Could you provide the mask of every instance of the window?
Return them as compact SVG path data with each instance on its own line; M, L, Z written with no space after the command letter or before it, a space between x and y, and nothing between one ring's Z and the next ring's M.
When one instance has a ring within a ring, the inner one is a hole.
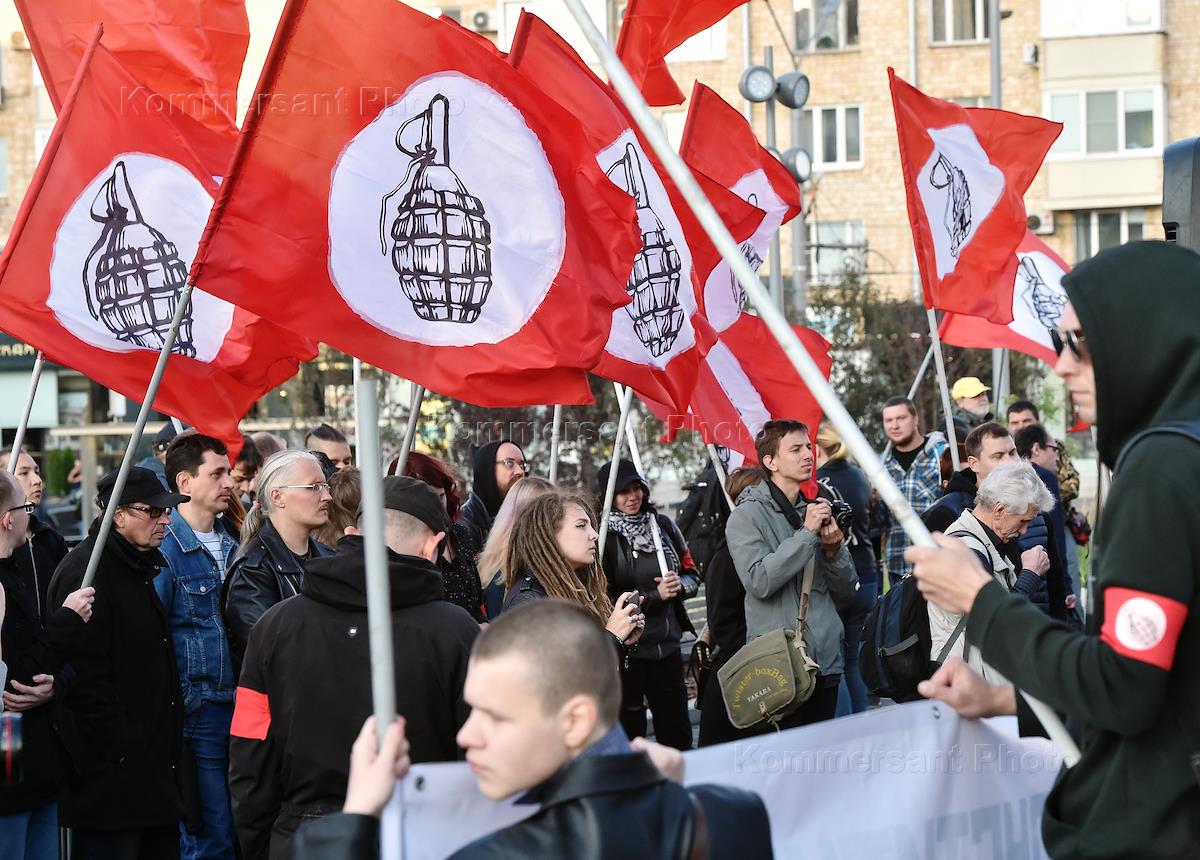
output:
M1160 30L1162 7L1160 0L1055 0L1041 3L1041 28L1043 37L1055 38L1152 31Z
M1082 93L1055 93L1048 96L1047 113L1051 119L1065 124L1062 132L1052 149L1053 154L1114 154L1153 150L1158 147L1157 117L1161 95L1156 87L1124 90L1107 90Z
M666 55L667 62L684 62L724 60L727 56L728 27L723 19L713 26L694 35Z
M863 223L858 221L809 221L808 226L808 269L810 281L816 283L835 283L851 275L861 274L865 270L866 243Z
M9 179L8 142L7 138L0 137L0 197L7 197L9 193Z
M861 119L859 106L836 106L804 109L801 119L801 145L812 154L814 166L826 168L835 167L860 167L862 162Z
M977 108L990 107L991 101L989 96L965 96L961 97L952 97L948 100L963 107Z
M1144 234L1144 209L1128 209L1126 210L1087 210L1075 212L1075 241L1077 261L1082 261L1105 249L1129 242L1141 240Z
M987 0L931 0L931 41L935 43L945 43L978 41L987 40L989 33L987 14Z
M522 8L538 16L562 36L585 61L594 63L594 55L583 34L565 5L557 0L501 0L500 8L501 18L497 41L500 48L506 51L510 49ZM583 0L583 4L590 17L603 33L608 30L606 0Z
M804 49L816 51L845 49L859 45L858 14L859 0L795 0L794 8L798 16L799 40Z

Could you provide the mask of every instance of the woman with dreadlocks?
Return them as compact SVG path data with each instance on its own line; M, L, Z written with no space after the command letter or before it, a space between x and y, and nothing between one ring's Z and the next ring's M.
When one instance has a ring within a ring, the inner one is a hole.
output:
M584 608L611 634L621 651L636 642L645 626L636 592L619 595L615 608L609 597L606 579L596 557L598 537L589 504L582 496L556 491L533 499L514 526L504 565L506 594L504 612L524 603L549 597L569 601Z
M636 591L641 598L647 624L636 646L630 650L621 675L623 687L620 721L629 737L645 736L647 703L653 716L655 740L683 751L693 746L680 644L684 629L695 633L683 603L698 592L699 576L682 533L669 517L659 514L651 502L648 484L631 461L622 459L617 466L616 489L607 525L609 531L601 564L612 596L618 591ZM608 485L609 465L605 465L596 477L601 493ZM657 547L661 546L666 571L659 562Z

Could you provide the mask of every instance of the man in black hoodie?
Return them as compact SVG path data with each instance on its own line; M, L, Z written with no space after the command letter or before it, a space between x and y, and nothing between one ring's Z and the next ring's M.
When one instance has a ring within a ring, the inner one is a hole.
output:
M505 439L488 443L475 450L473 461L473 491L460 510L459 519L466 523L478 534L480 547L485 544L494 519L511 486L529 473L529 465L520 447L511 440Z
M1049 854L1056 858L1196 858L1200 839L1200 630L1200 331L1200 254L1162 242L1137 242L1110 249L1079 265L1061 281L1069 299L1054 334L1060 357L1055 369L1065 381L1083 420L1096 425L1098 455L1116 474L1096 532L1086 632L1077 632L1053 621L990 581L969 553L951 548L908 550L925 597L948 611L969 612L966 637L1014 686L987 685L958 659L949 660L920 690L924 695L945 700L967 717L1016 712L1025 730L1036 724L1015 689L1027 691L1064 715L1083 755L1073 767L1062 769L1042 811L1042 834Z
M290 857L290 838L302 820L341 809L348 776L348 752L372 707L364 548L356 532L339 540L336 555L308 561L301 595L270 608L252 629L239 683L231 732L230 786L238 835L244 859ZM471 647L480 628L465 610L444 600L440 572L433 560L449 526L445 507L429 486L411 477L384 478L385 538L387 542L396 676L396 711L405 716L413 762L451 761L461 757L454 737L469 713L462 694Z

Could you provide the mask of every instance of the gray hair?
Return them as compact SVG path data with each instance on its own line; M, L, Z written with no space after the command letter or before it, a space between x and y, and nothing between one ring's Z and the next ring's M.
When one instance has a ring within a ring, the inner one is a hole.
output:
M1006 513L1025 515L1032 506L1040 513L1047 513L1055 506L1055 499L1027 460L999 466L979 484L976 499L976 505L988 510L999 504Z
M240 540L242 549L256 536L274 509L271 497L272 490L289 482L292 478L294 468L300 463L309 462L320 468L319 462L309 451L285 450L274 454L267 458L257 476L256 491L256 503L247 514L240 531Z

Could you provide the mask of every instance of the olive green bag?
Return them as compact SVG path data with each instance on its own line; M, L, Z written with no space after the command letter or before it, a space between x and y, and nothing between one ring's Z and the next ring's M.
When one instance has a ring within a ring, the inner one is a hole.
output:
M756 638L741 648L717 673L725 706L732 725L745 730L766 720L777 729L779 721L794 712L810 698L816 686L818 666L807 654L803 639L816 561L816 550L814 556L805 567L796 629L779 629Z

